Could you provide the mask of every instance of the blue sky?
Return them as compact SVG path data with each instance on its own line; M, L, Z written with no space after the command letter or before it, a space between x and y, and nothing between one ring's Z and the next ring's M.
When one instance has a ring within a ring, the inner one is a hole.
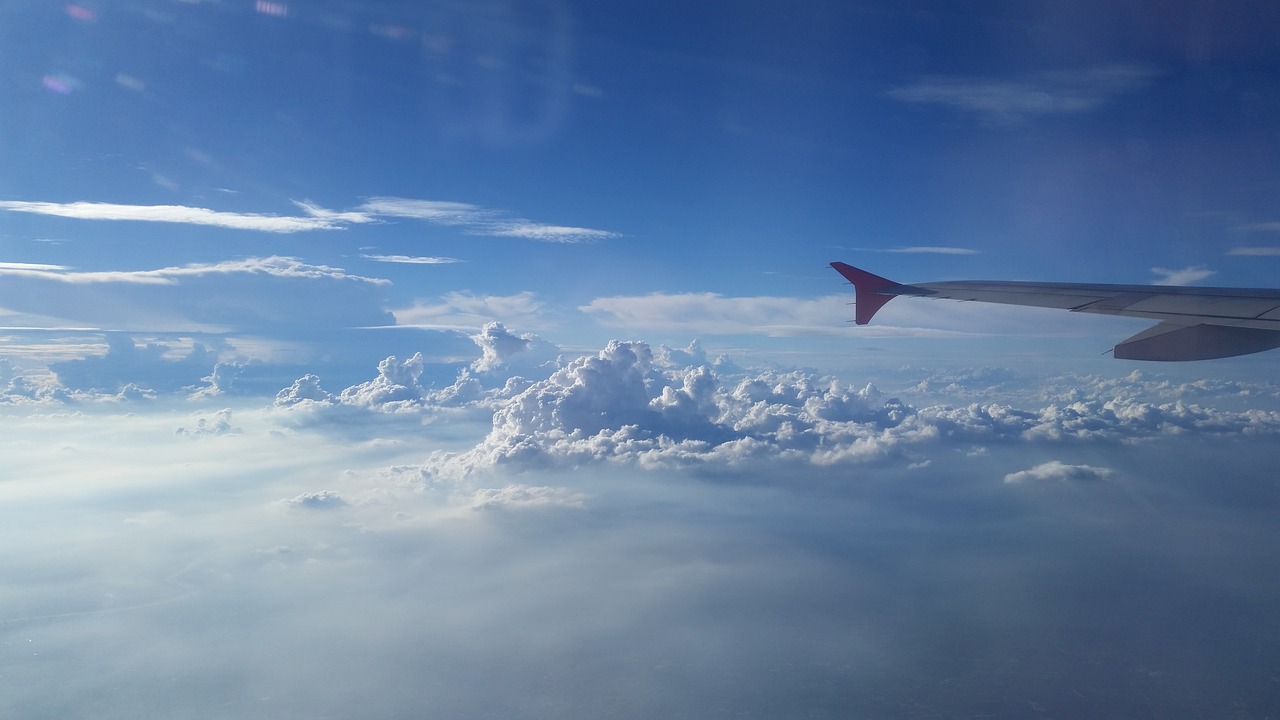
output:
M824 716L1205 716L1277 705L1275 635L1280 397L1272 354L1172 365L1117 361L1104 353L1145 322L1020 308L900 298L864 327L852 326L852 291L826 263L840 259L897 280L996 279L1275 287L1279 263L1280 15L1258 4L1172 3L589 3L564 0L384 3L146 0L140 2L0 3L0 452L0 572L0 675L21 691L0 693L0 715L217 717L487 715L533 717Z

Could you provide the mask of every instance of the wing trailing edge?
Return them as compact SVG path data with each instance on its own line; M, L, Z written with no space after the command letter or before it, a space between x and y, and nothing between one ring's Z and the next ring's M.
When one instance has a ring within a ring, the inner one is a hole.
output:
M1118 359L1157 361L1183 361L1215 359L1255 353L1280 347L1280 332L1248 327L1236 327L1203 323L1195 325L1179 325L1165 322L1147 329L1114 346L1113 355Z
M1113 351L1114 358L1153 361L1186 361L1225 358L1280 348L1280 289L1215 288L1003 281L952 281L903 285L839 261L830 265L855 286L855 323L865 326L888 301L899 295L907 295L1061 309L1070 311L1144 318L1160 322L1116 345Z

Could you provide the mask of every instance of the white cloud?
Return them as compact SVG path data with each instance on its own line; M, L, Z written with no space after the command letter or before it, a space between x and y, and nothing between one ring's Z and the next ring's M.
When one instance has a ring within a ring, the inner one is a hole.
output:
M1268 222L1260 222L1244 224L1236 226L1235 229L1248 232L1280 232L1280 222L1272 221Z
M525 220L511 220L477 224L476 231L480 234L504 237L515 237L555 243L573 243L588 242L619 237L618 233L596 229L566 226L548 225Z
M1055 460L1037 465L1029 469L1006 474L1003 482L1010 484L1017 484L1027 482L1054 482L1103 480L1112 477L1115 473L1112 469L1087 465L1072 465Z
M232 410L227 408L217 411L214 415L198 417L194 426L190 429L184 426L176 428L175 435L189 437L203 437L236 434L242 432L241 428L232 425Z
M589 228L548 224L512 216L508 213L465 203L376 196L349 212L329 210L308 201L293 201L305 214L298 216L227 212L181 205L136 205L80 201L67 203L32 201L0 201L0 210L78 219L175 223L279 233L342 229L350 225L379 222L382 217L410 218L446 226L461 227L471 234L498 237L515 237L545 242L566 243L589 242L619 237L619 233ZM386 262L415 262L401 259Z
M59 265L34 263L12 262L0 262L0 271L6 270L47 271L64 271L69 269L68 267Z
M883 250L884 252L910 254L932 254L955 255L971 255L980 254L980 251L968 248L945 246L910 246Z
M614 341L598 354L571 361L544 379L493 402L497 406L489 435L468 452L435 456L427 465L428 471L447 476L464 476L501 467L528 469L572 466L594 462L621 462L643 467L737 467L750 462L792 462L819 466L862 462L905 455L919 463L918 455L930 448L968 448L1023 443L1131 442L1169 436L1215 434L1280 434L1280 411L1260 409L1226 410L1185 403L1180 386L1145 387L1177 400L1149 403L1124 390L1143 386L1137 377L1115 384L1080 384L1088 391L1074 399L1027 407L987 399L959 407L945 404L916 407L882 395L873 385L856 390L836 380L802 372L762 372L731 383L709 366L665 367L656 362L647 344Z
M940 105L980 115L987 122L998 124L1017 123L1036 116L1085 113L1098 109L1118 96L1136 91L1145 86L1156 73L1150 68L1133 65L1112 65L1079 70L1044 72L1018 79L936 76L922 78L911 84L891 89L887 94L892 98L905 102Z
M585 495L567 489L547 486L535 486L515 484L509 484L499 488L481 488L472 495L471 507L476 510L516 509L540 507L561 507L584 508Z
M392 318L382 307L382 288L390 283L386 279L350 274L340 268L307 263L292 257L270 256L144 270L88 272L0 268L0 307L45 318L42 322L57 326L99 327L111 330L183 332L270 329L277 334L313 333L320 328L377 326L391 324Z
M346 388L337 396L340 403L389 412L413 410L421 405L428 390L419 383L425 361L421 353L417 353L401 362L393 355L378 363L378 377L370 381ZM305 378L294 383L296 387ZM303 387L310 390L308 382Z
M361 254L360 258L388 263L413 264L450 264L464 262L459 259L448 257L416 256L394 255L379 255Z
M558 347L531 334L514 335L501 322L490 322L471 338L480 349L482 354L471 366L474 371L482 373L504 370L511 372L545 370L553 367L559 354Z
M353 220L345 215L309 214L303 217L223 212L203 208L175 205L159 205L151 206L88 202L63 203L22 201L0 201L0 209L16 212L30 213L77 219L179 223L278 233L293 233L302 231L339 229Z
M465 203L422 200L391 197L375 197L361 205L358 210L372 215L418 219L441 225L463 227L471 234L504 237L516 237L546 242L567 243L589 242L619 237L618 233L597 229L547 224L510 216L504 212Z
M30 277L79 284L100 283L175 284L180 278L187 277L241 273L286 278L351 280L378 285L390 284L388 280L349 274L340 268L306 263L294 257L272 256L268 257L254 257L210 263L199 263L140 271L104 271L84 272L69 270L61 266L39 266L9 267L22 264L0 264L0 276Z
M544 304L534 292L524 291L511 295L478 295L468 292L451 292L441 297L438 303L419 301L408 307L392 310L397 325L403 325L440 328L476 329L495 321L528 327L537 327L544 324L541 317L543 312Z
M1151 268L1152 272L1158 276L1157 284L1180 286L1191 285L1214 275L1214 271L1198 266L1194 266L1181 269L1169 269L1158 267Z
M1247 246L1232 248L1227 254L1231 256L1280 256L1280 247L1270 246ZM1276 229L1280 230L1280 226Z
M529 462L514 462L458 482L413 468L426 452L467 444L471 426L377 417L368 442L348 442L359 412L329 424L298 428L285 412L235 405L240 432L196 442L173 436L174 406L150 405L99 413L22 409L0 414L6 481L0 484L0 521L24 535L0 548L6 581L3 624L24 659L8 663L0 715L58 717L85 706L104 716L193 715L360 717L373 697L382 715L409 715L428 706L448 716L592 718L615 714L621 697L642 717L731 714L893 717L910 707L966 707L999 696L1020 707L1067 696L1091 715L1106 715L1119 691L1153 715L1177 715L1180 708L1265 703L1272 683L1248 656L1259 624L1273 618L1274 595L1264 579L1275 565L1274 437L1197 433L1133 444L994 438L989 457L966 457L969 440L918 424L894 453L839 467L816 466L794 448L834 444L843 423L869 424L877 437L898 421L873 415L890 404L885 396L804 374L755 371L743 382L692 368L643 367L643 349L633 345L562 378L596 384L578 392L602 398L602 385L625 386L632 370L642 375L653 421L576 439L563 432L564 456L542 474ZM1005 471L1036 466L1048 457L1070 467L1115 468L1105 482L996 489ZM1222 691L1176 682L1204 667L1206 636L1228 639L1214 657L1239 659L1242 683ZM674 422L711 416L707 398L745 429L726 435ZM1162 607L1158 634L1136 618ZM1097 658L1096 677L1077 673L1080 657ZM550 447L550 435L527 438L531 448ZM1111 398L1140 382L1119 378ZM1206 467L1232 482L1205 482ZM1204 614L1215 601L1237 611ZM956 640L977 639L958 657Z
M728 297L714 293L690 293L670 294L655 293L642 296L618 296L597 298L578 308L605 326L649 330L676 330L704 334L754 334L785 335L818 333L823 334L847 332L846 322L851 314L849 295L833 295L812 299L762 296L752 297Z
M285 505L292 507L310 509L332 509L345 506L348 504L339 493L331 490L324 490L316 492L305 492L281 501Z
M321 388L319 376L308 373L294 382L289 388L282 389L277 395L274 404L278 407L291 407L303 404L330 404L336 401L335 396Z

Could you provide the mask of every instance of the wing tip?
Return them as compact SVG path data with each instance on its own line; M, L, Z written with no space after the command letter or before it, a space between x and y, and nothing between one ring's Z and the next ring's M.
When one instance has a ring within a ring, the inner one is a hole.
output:
M867 325L876 313L896 295L882 292L887 289L901 287L898 283L840 261L833 261L829 265L855 286L855 325Z

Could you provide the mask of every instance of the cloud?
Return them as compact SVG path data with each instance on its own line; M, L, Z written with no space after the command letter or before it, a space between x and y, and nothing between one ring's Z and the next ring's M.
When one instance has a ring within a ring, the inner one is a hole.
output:
M307 263L292 257L270 256L144 270L88 272L0 268L0 307L41 317L51 325L97 327L113 330L190 332L265 331L286 335L310 334L322 328L379 326L393 323L393 317L382 308L382 288L390 283L384 279L350 274L340 268Z
M1093 481L1107 479L1116 474L1112 469L1087 465L1071 465L1055 460L1040 464L1029 469L1006 474L1003 481L1008 484L1017 484L1027 482L1056 482L1079 481Z
M774 296L727 297L716 293L656 293L640 296L616 296L597 298L577 308L603 326L640 331L662 331L716 335L765 335L779 337L818 336L828 335L866 338L887 337L962 337L991 333L1044 334L1050 327L1055 331L1084 326L1078 315L1059 319L1053 325L1045 325L1043 316L1023 308L907 298L888 304L871 326L851 328L853 292L810 298Z
M1120 383L1080 383L1090 391L1067 400L1023 407L990 399L961 406L944 404L915 407L885 395L869 384L858 390L834 379L803 372L748 374L735 382L706 365L678 368L660 366L646 344L614 341L597 354L573 360L546 378L496 400L490 434L468 452L433 456L425 471L448 477L464 477L498 468L543 469L603 462L625 463L644 468L735 468L747 463L766 462L820 466L869 462L947 447L971 448L993 444L1131 442L1178 435L1280 434L1280 411L1258 409L1232 410L1209 408L1183 401L1180 386L1143 387L1140 376ZM1171 401L1152 402L1137 398L1131 387L1178 398Z
M1169 269L1157 267L1150 268L1152 272L1158 276L1158 284L1177 286L1191 285L1215 274L1215 272L1199 266L1194 266L1181 269Z
M851 314L848 295L833 295L812 299L764 296L748 297L728 297L715 293L688 293L672 294L654 293L642 296L618 296L597 298L578 308L604 326L651 330L676 330L704 334L764 334L773 335L820 334L847 332L846 321Z
M68 267L59 265L16 262L0 262L0 271L8 270L13 271L64 271L69 269Z
M1249 246L1245 247L1236 247L1229 250L1227 254L1231 256L1280 256L1280 247L1270 246Z
M280 501L285 505L296 508L324 510L342 507L348 504L339 493L331 490L325 490L316 492L306 492Z
M421 353L417 353L401 362L394 356L388 357L378 364L378 376L372 380L344 389L337 398L343 404L376 409L385 412L395 412L413 410L421 405L428 391L419 382L425 362ZM295 382L295 388L306 379Z
M332 394L322 389L320 385L320 377L309 373L295 381L289 388L282 389L277 395L273 405L280 407L291 407L304 404L333 404L337 398Z
M1014 124L1034 117L1058 114L1077 114L1095 111L1118 96L1140 90L1157 73L1149 67L1133 65L1110 65L1079 70L1040 73L1014 80L1009 79L937 76L921 78L911 84L891 89L888 94L891 98L905 102L939 105L978 115L987 122L1000 125Z
M232 425L232 410L227 408L217 411L212 417L197 417L195 426L189 430L184 426L176 428L175 435L181 437L191 437L195 438L238 434L242 432L241 428Z
M543 324L542 315L545 304L534 292L526 291L507 296L489 295L478 295L464 291L446 293L436 304L418 300L411 306L392 310L397 325L439 328L477 329L490 322L498 321L529 327L536 327Z
M465 446L491 429L403 418L366 424L356 412L328 425L299 426L285 413L237 399L233 416L243 432L196 440L172 435L176 410L190 429L190 401L71 412L28 407L2 417L6 473L0 519L23 530L23 542L0 547L7 585L1 622L25 659L7 664L4 716L64 717L85 706L110 717L149 716L368 716L372 697L381 715L408 716L426 706L450 717L587 718L625 716L894 717L912 710L1013 708L1069 706L1088 716L1105 716L1121 706L1155 716L1177 716L1186 708L1266 707L1274 685L1252 639L1276 619L1270 577L1280 550L1275 534L1274 437L1192 431L1142 442L993 438L989 455L969 457L974 440L944 423L916 425L897 453L830 466L777 456L780 448L836 446L841 423L862 424L878 436L928 408L893 407L900 419L883 416L889 396L806 373L751 371L741 378L663 365L634 345L585 363L560 379L591 386L544 385L538 394L609 396L618 408L632 401L603 391L641 378L649 421L594 440L608 455L579 454L548 466L516 461L457 481L413 466L434 449ZM1114 469L1105 482L998 484L1009 469L1033 468L1050 457L1066 466ZM1081 382L1085 403L1136 391L1173 393L1150 376ZM999 391L965 417L1038 415L1039 404L993 411ZM714 414L718 425L743 424L726 442L686 421ZM591 414L587 397L542 407ZM367 442L349 441L353 425L373 428Z
M539 507L562 507L583 508L585 495L563 488L509 484L500 488L481 488L472 495L471 507L476 510L519 509Z
M481 373L503 370L509 372L524 370L538 371L554 366L559 353L558 347L531 334L514 335L501 322L490 322L471 338L481 350L481 357L471 364L472 370Z
M462 227L471 234L503 237L516 237L546 242L565 243L589 242L619 237L618 233L588 228L545 224L521 218L510 217L507 213L464 203L409 199L394 197L375 197L360 206L359 211L382 217L399 217L417 219L441 225Z
M508 213L465 203L376 196L350 211L329 210L308 201L293 201L305 214L298 216L227 212L198 207L175 205L135 205L81 201L68 203L29 201L0 201L0 210L76 219L175 223L277 233L292 233L316 230L338 230L353 224L375 223L386 217L412 218L439 225L463 228L468 234L499 237L514 237L545 242L564 243L590 242L619 237L615 232L590 228L547 224L513 216ZM376 256L369 258L386 262L424 262L399 256Z
M1238 225L1233 229L1249 232L1280 232L1280 222L1272 221L1267 222L1261 222Z
M141 271L106 271L84 272L69 270L61 266L39 266L23 264L0 264L0 276L27 277L44 279L76 284L103 283L124 283L166 285L176 284L181 278L211 275L246 274L289 278L351 280L378 285L390 284L388 280L347 274L344 270L328 266L308 264L294 257L272 256L268 257L254 257L210 263L198 263Z
M335 230L354 220L351 216L319 213L305 216L285 216L214 211L204 208L175 205L160 205L152 206L89 202L64 203L20 201L0 201L0 209L19 212L78 219L178 223L277 233L291 233L315 230Z
M416 264L447 264L464 262L459 259L447 257L414 256L396 255L377 255L361 254L360 258L387 263Z
M144 388L148 390L171 392L190 386L203 379L218 367L219 348L194 341L186 355L179 355L179 349L166 343L150 342L139 346L130 335L121 333L107 333L107 350L105 354L50 363L49 368L63 388L74 390L95 390L115 393L126 387ZM222 382L229 384L228 369L223 370Z
M944 246L912 246L884 250L893 253L920 254L966 255L980 254L980 251L967 248Z

